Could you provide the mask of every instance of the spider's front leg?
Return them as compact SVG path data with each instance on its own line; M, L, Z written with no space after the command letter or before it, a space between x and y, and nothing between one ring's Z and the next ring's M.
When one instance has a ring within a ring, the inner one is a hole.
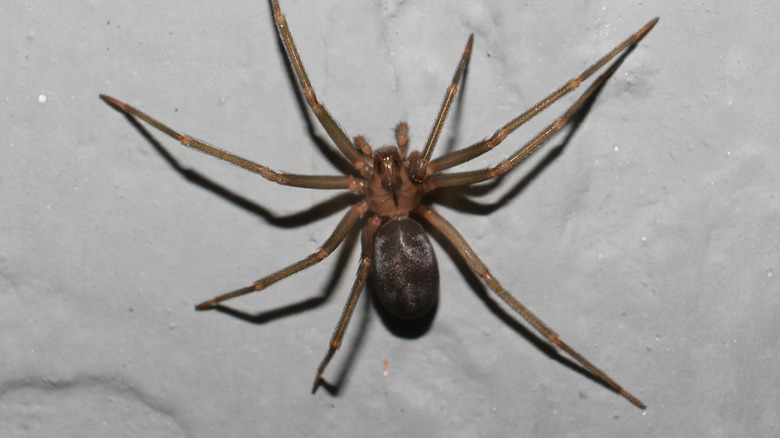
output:
M576 89L583 82L618 55L622 53L606 72L599 77L570 109L565 117L551 125L536 138L513 155L514 161L511 167L521 161L542 144L563 126L569 118L581 108L583 102L609 78L628 54L654 26L658 22L658 18L654 18L576 77L568 81L523 113L500 128L490 137L466 148L446 154L431 161L427 169L429 175L448 169L469 161L489 151L499 145L506 137L528 121L569 93ZM449 182L445 185L469 184L497 176L494 168L489 172L483 172L483 179L473 178L463 182L457 181Z
M433 126L432 127L428 138L413 171L412 180L418 183L422 181L429 172L428 165L452 104L457 93L460 82L467 65L470 59L474 39L472 33L468 39L457 68L449 85Z
M345 175L302 175L275 171L265 166L234 154L191 136L179 132L140 110L126 103L105 94L100 94L99 97L115 109L123 113L128 117L139 118L184 145L225 161L260 175L267 180L283 185L304 188L332 190L333 189L345 189L356 191L362 191L362 183L360 179Z
M629 52L627 51L611 65L609 69L602 74L597 79L568 109L563 115L551 123L528 142L510 156L494 166L471 171L435 174L425 181L426 190L430 191L436 188L456 186L464 186L481 182L495 178L509 171L529 157L533 153L540 148L556 133L569 123L593 95L602 87L604 83L619 67ZM494 136L475 145L488 144L498 133L502 133L499 142L508 134L502 132L502 127ZM469 152L472 147L454 153L449 156L457 156L461 152ZM435 168L434 163L430 167Z
M329 349L319 365L312 389L312 394L316 391L322 380L322 375L330 360L341 345L345 333L361 293L364 287L372 261L374 250L374 237L382 221L378 216L372 215L368 220L362 231L361 243L362 247L361 254L361 258L356 277L349 296L341 315L330 340Z
M370 167L365 158L353 144L346 133L339 125L326 108L318 99L306 72L290 31L286 18L280 8L278 0L271 0L273 14L279 36L284 47L287 58L297 78L305 99L324 129L339 149L349 161L351 165L365 177L370 171Z

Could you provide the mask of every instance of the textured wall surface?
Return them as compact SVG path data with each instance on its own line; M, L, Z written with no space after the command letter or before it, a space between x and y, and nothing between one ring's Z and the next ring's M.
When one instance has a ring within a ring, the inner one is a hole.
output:
M576 131L567 130L492 188L438 209L459 228L496 277L568 342L649 405L643 412L601 385L567 359L555 356L479 281L437 244L442 296L431 328L410 338L393 334L364 295L344 343L324 376L337 388L310 394L311 382L347 295L357 264L358 244L260 294L229 302L232 312L195 312L193 304L246 284L317 249L342 215L332 192L285 188L186 148L152 129L149 137L97 98L104 92L137 106L176 128L275 169L308 174L335 174L324 132L303 110L271 21L270 7L265 1L110 1L68 4L33 1L0 6L0 210L0 428L2 436L471 436L773 436L779 429L778 319L780 258L780 152L776 95L780 95L778 8L767 2L712 5L632 1L559 2L471 1L455 7L423 0L281 2L318 95L350 135L365 134L376 147L393 142L392 129L400 119L410 123L412 148L421 147L469 33L476 39L463 93L442 136L439 153L480 140L583 69L656 15L662 20L608 82ZM474 169L496 163L564 111L572 95L511 136L499 148L463 167Z

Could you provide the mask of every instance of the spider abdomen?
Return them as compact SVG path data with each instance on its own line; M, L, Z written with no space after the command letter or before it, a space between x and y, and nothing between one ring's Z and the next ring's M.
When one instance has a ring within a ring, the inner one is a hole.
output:
M374 242L373 276L375 289L378 300L392 315L404 319L415 319L423 316L433 308L438 300L439 276L437 260L427 233L419 223L407 217L391 219L382 224L377 231Z

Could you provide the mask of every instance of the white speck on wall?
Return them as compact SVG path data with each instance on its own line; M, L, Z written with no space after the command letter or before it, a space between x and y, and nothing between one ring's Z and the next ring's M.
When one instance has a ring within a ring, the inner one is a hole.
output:
M38 97L38 102L42 104L46 103L47 99L46 95L44 94L39 94Z

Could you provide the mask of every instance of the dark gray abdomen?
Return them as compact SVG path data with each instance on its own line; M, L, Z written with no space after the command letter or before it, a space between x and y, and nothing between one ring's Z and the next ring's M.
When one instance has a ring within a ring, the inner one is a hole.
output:
M373 274L375 290L379 301L394 316L405 319L415 319L424 315L434 307L438 299L439 277L437 260L427 233L418 222L408 218L396 218L384 222L377 231L374 242Z

